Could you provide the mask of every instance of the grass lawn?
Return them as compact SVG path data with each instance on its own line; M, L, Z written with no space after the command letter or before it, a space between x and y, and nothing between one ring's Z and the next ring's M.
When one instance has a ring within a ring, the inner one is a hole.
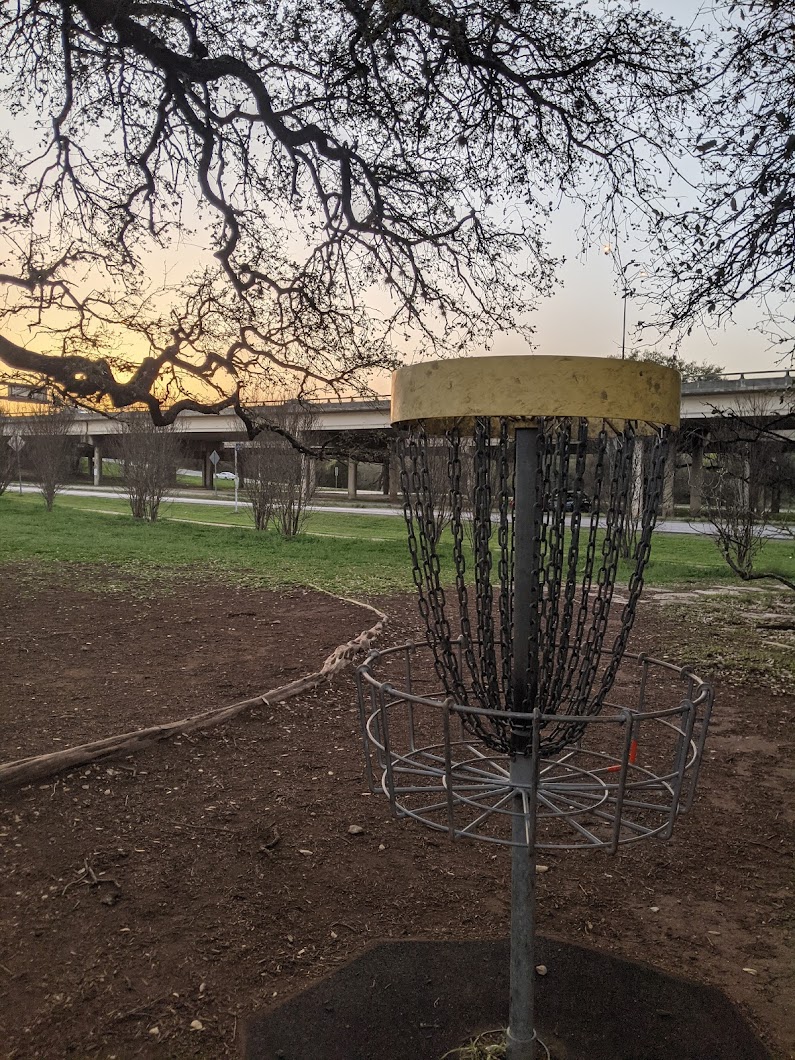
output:
M39 495L7 493L0 498L0 562L21 561L111 563L141 572L212 573L237 582L253 582L268 586L305 584L345 593L407 590L413 583L402 518L318 513L311 516L305 534L295 540L283 540L276 532L254 533L248 513L227 507L173 502L163 506L162 520L153 525L134 522L124 498L57 497L54 512L47 514ZM710 539L690 535L656 535L645 583L658 586L736 582ZM795 577L795 541L767 542L758 559L756 567ZM441 548L443 578L447 584L454 580L449 539ZM625 582L631 572L626 564L618 579Z

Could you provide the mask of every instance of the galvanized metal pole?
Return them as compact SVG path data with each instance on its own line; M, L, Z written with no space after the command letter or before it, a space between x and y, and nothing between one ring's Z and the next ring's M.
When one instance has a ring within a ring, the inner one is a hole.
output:
M234 452L234 512L238 514L238 488L239 484L238 469L238 443L235 443Z
M535 930L535 815L537 763L531 755L518 755L511 761L510 779L515 791L512 825L511 928L509 1020L506 1053L507 1060L536 1060L534 1020Z
M507 1060L535 1060L534 1000L535 866L535 833L537 762L531 728L525 722L514 725L512 738L513 750L509 779L514 788L512 834L511 937L509 1023L507 1037ZM526 716L535 710L538 684L539 613L538 605L540 533L542 498L539 494L538 471L538 427L517 428L515 436L514 547L513 711Z

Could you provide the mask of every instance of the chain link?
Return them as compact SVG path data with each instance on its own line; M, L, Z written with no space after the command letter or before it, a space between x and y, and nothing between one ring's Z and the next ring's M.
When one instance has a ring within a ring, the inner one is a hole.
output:
M599 713L612 685L634 621L662 494L668 429L643 437L632 422L618 429L602 421L595 433L586 419L548 419L539 420L536 496L541 517L537 531L537 566L534 572L538 641L530 648L539 683L532 685L533 703L522 708L558 716L542 735L541 754L552 755L579 739L584 725L576 719ZM510 421L479 418L468 435L455 425L443 439L430 439L421 425L399 439L404 509L414 581L436 672L446 692L461 705L509 712L513 706L514 540L515 449ZM604 652L623 540L640 507L627 594L609 652ZM438 552L439 513L450 508L458 636L453 636ZM472 714L464 716L465 726L490 748L511 753L511 727L507 719L484 720ZM435 459L439 446L446 447L447 485L432 481L430 446Z

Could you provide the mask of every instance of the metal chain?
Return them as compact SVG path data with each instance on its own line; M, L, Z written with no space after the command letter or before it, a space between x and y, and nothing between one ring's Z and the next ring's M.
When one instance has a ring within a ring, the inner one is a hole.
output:
M458 597L461 632L462 653L468 668L474 700L479 706L486 706L488 702L480 677L481 671L476 653L477 637L473 637L470 614L469 594L466 578L467 567L465 553L466 534L464 528L461 452L461 434L455 426L447 434L450 450L448 466L451 486L451 529L453 540L453 555L456 574L456 588ZM492 734L482 723L478 715L465 715L461 718L466 727L488 745L492 746ZM462 703L470 701L466 696Z
M502 684L503 702L511 703L513 695L513 649L512 640L513 618L513 536L510 522L511 502L514 490L513 465L508 421L502 418L500 422L498 458L498 502L499 518L498 535L499 557L498 565L499 589L500 642L502 662Z
M536 606L538 610L538 685L535 702L542 712L567 717L546 728L541 741L541 754L552 754L580 738L583 725L576 719L599 712L611 688L635 618L662 492L668 433L664 430L644 441L633 422L619 430L603 421L594 436L586 419L540 419L536 488L541 516L537 531ZM413 577L437 675L447 694L462 705L508 711L512 703L514 535L513 491L516 472L511 422L476 419L470 438L457 425L442 439L429 439L421 425L400 439L401 481ZM633 490L640 489L640 528L632 556L628 593L605 664L602 660L625 530L633 516ZM438 554L438 514L434 500L450 502L459 640L453 638ZM465 715L464 722L469 731L489 747L511 753L511 729L502 718L484 722L478 715ZM445 446L449 498L432 479L429 448L435 457L440 446ZM642 480L637 476L644 445L649 454ZM474 523L469 534L465 525L467 508Z

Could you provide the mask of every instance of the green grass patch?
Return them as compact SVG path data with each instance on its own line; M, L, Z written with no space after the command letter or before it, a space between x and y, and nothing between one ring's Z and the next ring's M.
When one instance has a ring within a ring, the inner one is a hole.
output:
M734 575L723 560L711 538L692 534L680 534L658 533L654 537L650 559L646 571L645 584L658 586L687 585L696 587L706 584L747 585ZM795 574L795 541L773 540L765 543L757 558L755 567L758 572L766 571L792 578ZM764 588L764 584L754 583L760 588Z
M382 518L376 535L372 517L319 515L311 519L308 533L289 541L272 531L256 533L247 514L227 508L174 503L164 507L164 520L147 525L133 520L122 498L58 497L53 512L47 513L37 495L5 495L0 500L0 560L90 564L109 563L139 573L148 568L181 575L222 577L229 581L275 587L294 584L312 585L338 592L388 592L411 587L411 571L400 520Z
M305 584L340 592L386 592L411 589L413 584L403 520L395 517L321 512L311 515L305 535L286 541L274 531L255 533L248 512L221 505L197 505L176 501L163 504L162 520L152 526L133 521L124 497L58 497L53 513L46 513L39 495L6 493L0 500L0 561L110 563L141 572L142 568L184 574L210 573L226 580L272 586ZM723 562L711 540L693 535L657 534L645 580L651 586L740 584ZM758 560L758 568L795 577L795 542L767 542ZM450 585L454 576L449 537L440 548L443 581ZM627 563L619 571L619 581L626 581L631 570Z

